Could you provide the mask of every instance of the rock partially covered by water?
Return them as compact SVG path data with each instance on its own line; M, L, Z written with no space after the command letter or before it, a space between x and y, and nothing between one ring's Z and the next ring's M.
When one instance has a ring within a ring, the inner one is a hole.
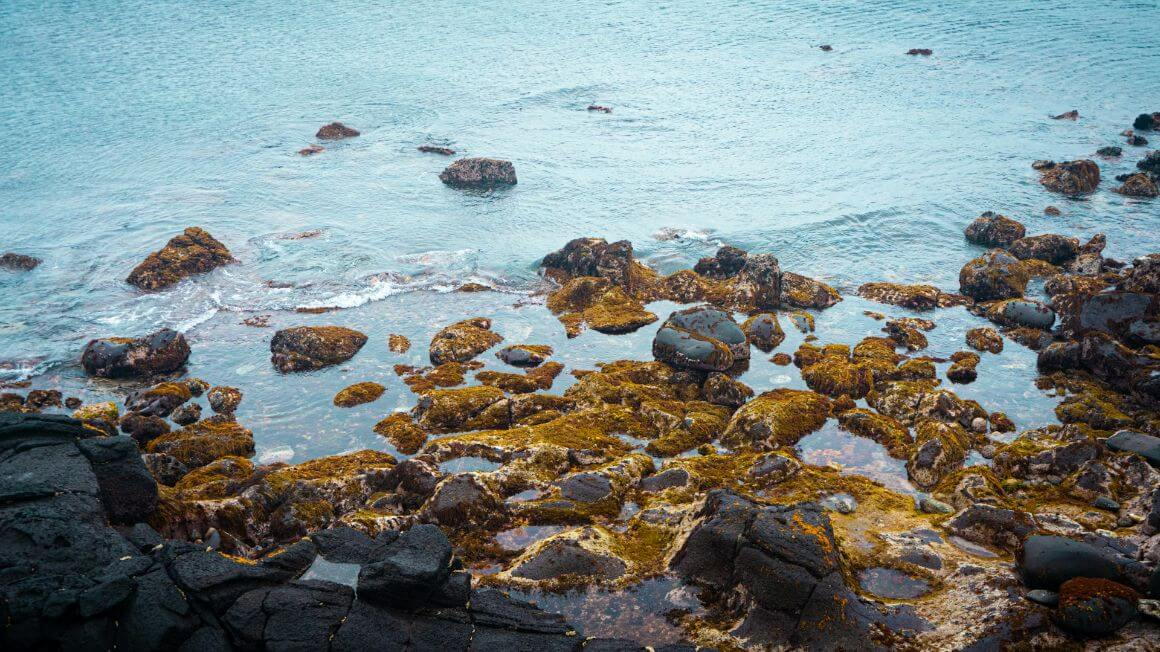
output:
M284 373L314 370L345 362L354 356L367 341L367 336L350 328L335 326L301 326L278 331L271 340L270 348L272 353L271 361L275 368Z
M1086 636L1100 636L1109 634L1121 628L1136 617L1139 595L1129 587L1106 579L1076 578L1064 583L1060 588L1056 619L1062 627Z
M769 353L784 341L785 335L775 313L761 313L750 317L740 326L751 344L764 352Z
M720 280L734 277L746 266L747 252L736 247L728 246L722 246L713 257L701 258L693 268L696 273L706 277Z
M505 185L512 185L517 183L516 173L513 165L510 161L488 158L464 158L454 162L439 174L439 178L444 184L457 187L468 187L487 188Z
M491 330L491 319L477 317L458 322L442 329L434 336L429 347L429 358L432 364L439 365L449 362L467 362L488 349L503 341L503 337Z
M496 357L507 364L518 367L537 367L552 355L552 347L545 345L512 345L504 348L496 353Z
M40 259L31 256L10 252L0 255L0 269L6 269L16 271L28 271L33 269L41 263Z
M315 137L324 140L336 140L359 136L360 132L353 128L347 126L341 122L336 121L322 127L316 132Z
M811 278L790 272L783 272L781 276L781 286L780 301L781 305L803 308L823 309L832 306L843 299L840 294L829 285Z
M1035 259L1058 265L1075 258L1080 248L1078 239L1054 234L1043 234L1043 235L1023 237L1009 244L1009 252L1020 260Z
M82 367L89 375L108 378L142 378L157 374L172 372L182 367L189 358L190 348L185 338L181 333L168 329L162 329L154 333L138 338L108 338L92 340L86 345L81 358Z
M969 262L961 269L959 277L961 293L978 301L982 301L1022 297L1030 278L1028 273L1019 260L1010 254L1000 249L992 249L981 256Z
M1040 183L1049 190L1071 196L1086 194L1094 192L1100 181L1100 171L1098 165L1091 160L1084 159L1080 160L1061 162L1041 171Z
M1026 230L1023 224L998 213L987 211L973 221L965 230L965 237L970 242L992 248L1004 248L1026 235Z
M1050 330L1055 321L1056 315L1050 307L1038 301L1026 299L1010 299L990 305L986 311L986 316L993 321L1003 325Z
M1125 196L1147 198L1152 198L1157 197L1160 193L1157 183L1148 173L1140 172L1128 176L1120 187L1112 189L1115 192Z
M146 290L156 290L170 286L189 276L208 272L220 266L234 262L234 259L226 247L201 228L192 227L185 229L184 233L173 238L161 250L151 254L128 275L126 282Z
M382 396L386 388L382 385L376 382L370 381L366 381L349 386L340 391L333 399L333 403L335 406L348 408L372 402Z
M793 445L804 436L821 428L829 416L831 403L827 397L812 391L786 389L782 388L765 392L751 400L735 412L721 438L722 442L735 447L750 445L771 448Z
M1160 127L1160 113L1142 113L1136 117L1133 123L1133 128L1141 130L1152 130Z
M652 348L653 354L656 359L681 368L709 371L724 371L733 366L736 361L749 359L748 341L744 333L728 313L711 307L704 306L673 312L654 337Z

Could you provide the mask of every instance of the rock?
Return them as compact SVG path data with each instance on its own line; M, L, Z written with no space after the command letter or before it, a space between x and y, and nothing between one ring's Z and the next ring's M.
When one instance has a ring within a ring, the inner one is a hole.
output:
M593 528L582 528L579 533L548 539L523 555L511 571L511 576L533 580L547 580L567 577L612 580L624 575L628 567L624 561L610 554L591 549L584 545L586 540L595 539L598 546L608 536Z
M1019 567L1025 583L1032 588L1057 590L1067 581L1074 578L1096 578L1120 581L1124 579L1123 570L1118 561L1106 552L1092 545L1059 536L1033 535L1026 539L1019 556Z
M135 412L131 412L122 417L119 425L122 432L126 433L143 446L153 439L170 431L170 427L162 417L147 415Z
M980 351L987 351L996 354L1000 353L1003 349L1003 341L998 332L991 328L987 327L980 327L968 330L966 334L966 341L971 348Z
M317 144L312 144L297 151L300 156L306 157L319 154L325 151L325 147Z
M243 396L241 391L234 387L220 386L211 388L208 392L207 398L211 408L215 413L226 415L233 415L241 401Z
M399 535L394 541L375 550L369 562L363 565L359 572L358 592L361 599L406 608L412 608L421 604L450 577L452 550L451 543L439 529L432 525L417 525Z
M1096 153L1100 156L1106 158L1116 158L1122 156L1122 148L1118 146L1106 146L1098 149Z
M140 378L175 371L181 368L189 358L190 349L183 334L169 329L162 329L154 333L138 338L108 338L91 340L82 352L81 363L86 373L92 376L111 378Z
M1078 120L1079 116L1078 110L1073 110L1057 115L1051 116L1051 119L1058 120L1069 120L1073 121Z
M978 301L982 301L1022 297L1029 280L1029 275L1018 260L1006 252L998 249L993 249L968 263L960 271L960 292Z
M454 155L456 151L447 147L428 145L422 145L417 148L419 152L428 153L433 153L448 156Z
M476 474L464 473L446 478L437 485L432 495L422 507L421 517L445 527L456 528L480 527L494 519L502 517L504 510L504 504L497 492L485 479Z
M829 52L833 51L833 47L830 45L826 44L818 46L820 48L819 49L825 52Z
M354 384L345 388L336 394L333 400L335 406L348 408L372 402L381 397L384 393L386 388L382 385L378 383L369 381Z
M1107 511L1116 512L1120 511L1120 504L1114 500L1106 496L1101 496L1092 502L1092 506L1098 509L1102 509Z
M89 423L103 423L115 427L119 422L119 412L115 402L109 401L108 402L96 403L85 405L77 409L73 412L72 417L78 420Z
M909 478L919 487L928 489L935 486L944 477L961 466L965 460L969 438L963 427L956 423L945 423L922 417L916 424L915 447L906 465Z
M398 353L405 353L411 348L411 342L404 336L396 334L391 334L388 339L388 347L391 352Z
M587 107L587 111L592 111L604 113L608 114L612 112L612 108L605 106L592 104Z
M732 446L749 445L764 445L772 448L793 445L802 437L820 428L825 422L830 412L830 401L823 395L811 391L776 389L761 394L736 411L721 439Z
M992 248L1006 248L1014 242L1025 236L1026 229L1020 222L990 211L987 211L973 221L965 230L965 237L969 242Z
M160 484L168 486L174 486L185 476L189 473L188 467L170 455L164 454L146 453L140 457L154 479Z
M271 340L270 347L272 354L271 361L274 367L284 373L314 370L345 362L354 356L367 341L366 335L348 328L336 326L301 326L278 331Z
M954 383L963 384L974 382L977 377L976 367L980 361L978 354L960 351L950 357L954 363L947 369L947 379ZM984 433L986 425L986 419L977 418L977 421L971 422L974 424L978 421L981 421Z
M1140 160L1136 164L1137 168L1145 172L1150 173L1153 177L1160 176L1160 150L1156 150L1148 153Z
M1102 636L1116 631L1136 617L1138 594L1130 588L1106 579L1090 578L1075 578L1064 583L1060 588L1057 621L1062 627L1087 636Z
M950 514L954 512L954 508L948 504L930 497L925 497L920 500L919 507L923 513L934 514Z
M518 367L537 367L552 355L552 347L544 345L513 345L504 348L496 353L496 357L507 364Z
M488 409L506 399L503 390L488 386L473 386L462 388L429 391L424 393L412 411L418 424L426 430L437 433L486 428L503 428L509 426L509 416L506 409L502 410L502 414L492 415ZM505 408L508 404L500 404Z
M139 390L129 395L125 400L125 406L127 410L145 415L161 417L168 417L172 411L192 398L192 393L189 389L187 384L178 382L164 382L143 390Z
M1027 592L1027 598L1032 601L1045 606L1049 606L1053 607L1057 605L1059 601L1059 595L1057 592L1040 589L1035 589Z
M724 371L733 366L736 361L749 359L748 341L744 333L728 313L708 306L700 306L672 313L653 339L652 349L655 359L681 368L710 371Z
M1127 430L1120 430L1106 440L1107 447L1113 450L1137 454L1143 457L1154 467L1160 468L1160 437Z
M1054 311L1047 305L1037 301L1026 299L1009 299L988 307L986 316L991 320L1003 325L1050 330L1054 324L1056 316Z
M405 455L412 455L418 452L427 439L427 433L414 424L410 416L405 413L395 413L378 422L373 428L374 432L387 438L396 448L399 452Z
M515 169L511 162L492 158L466 158L455 161L438 176L444 184L456 187L468 187L489 188L504 185L513 185L517 183Z
M883 282L864 283L858 290L859 296L882 303L920 310L927 310L939 307L941 291L936 287L929 285L911 285Z
M997 507L981 503L976 503L959 512L945 526L949 532L965 540L1014 552L1019 549L1024 539L1036 531L1036 525L1032 516L1026 513Z
M315 137L322 140L336 140L359 136L359 131L336 121L322 127L316 132Z
M658 473L646 477L641 480L639 484L639 489L644 492L653 493L660 492L670 488L686 487L691 478L689 472L683 468L675 467L666 469Z
M1058 216L1062 215L1062 211L1057 207L1050 205L1044 208L1044 214L1050 216Z
M1133 123L1133 127L1136 129L1145 130L1155 130L1160 123L1156 113L1142 113L1136 117Z
M187 403L176 408L169 417L176 423L183 426L192 424L200 419L202 410L200 405L196 403Z
M189 227L180 235L174 237L159 251L152 253L130 273L125 282L146 290L159 290L174 284L192 275L206 273L220 266L235 262L228 249L200 227Z
M848 514L852 513L857 509L858 503L854 497L848 494L843 493L828 496L820 502L820 506L824 509L837 512L843 514Z
M432 364L439 365L448 362L467 362L486 350L503 341L503 337L491 330L491 319L477 317L452 324L439 331L433 338L429 348L429 357Z
M932 50L928 48L913 48L909 50L904 54L913 56L920 55L925 56L929 56L933 54Z
M632 332L657 320L656 315L644 309L643 304L630 296L620 287L612 285L612 280L596 277L579 277L568 281L564 286L550 295L547 303L549 308L565 326L566 333L569 338L578 336L585 325L599 332L617 334Z
M1079 251L1079 241L1075 238L1070 238L1054 234L1043 234L1043 235L1023 237L1011 243L1008 249L1010 253L1021 260L1036 259L1058 265L1068 261L1075 257Z
M1155 181L1147 174L1142 172L1129 175L1120 187L1113 189L1113 192L1126 196L1148 198L1153 198L1160 195L1160 188Z
M182 429L162 435L150 441L144 450L149 453L159 453L171 456L187 468L192 469L203 466L217 459L228 456L250 457L255 453L252 432L231 420L221 420L212 417L193 424Z
M724 246L719 248L714 257L701 258L693 269L698 275L720 280L731 278L739 274L746 265L748 253L743 250L730 246Z
M610 243L600 238L578 238L568 242L563 248L544 257L541 262L541 266L547 274L562 283L581 277L593 277L605 279L626 292L632 293L635 285L634 280L637 264L633 259L632 243L626 240Z
M726 374L718 372L711 372L703 385L703 391L706 401L713 404L736 408L741 406L754 394L753 390L744 384L730 377Z
M829 285L811 278L790 272L781 272L779 305L801 308L824 309L832 306L843 299L839 293ZM765 300L766 308L770 302Z
M1127 136L1126 143L1131 146L1141 147L1149 145L1149 141L1143 136L1136 134L1132 134Z
M775 314L771 313L761 313L750 317L742 324L741 328L750 344L762 351L768 353L778 346L785 338L785 334L780 325Z
M1071 196L1080 195L1094 192L1100 181L1100 169L1092 160L1083 159L1058 163L1048 169L1041 171L1040 183L1049 190Z
M12 252L6 252L0 256L0 269L6 269L14 271L29 271L39 266L42 261L38 258Z

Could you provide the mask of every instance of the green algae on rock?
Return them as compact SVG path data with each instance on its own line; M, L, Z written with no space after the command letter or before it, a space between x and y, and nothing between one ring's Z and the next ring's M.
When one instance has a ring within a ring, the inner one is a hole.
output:
M335 406L348 408L372 402L376 400L382 396L386 388L377 382L367 381L354 384L343 389L335 395L333 402Z
M126 282L146 290L156 290L166 288L189 276L208 272L220 266L234 262L234 259L226 247L201 228L189 227L180 235L174 237L161 250L151 254L128 275Z
M284 373L314 370L342 363L353 357L367 341L366 335L349 328L337 326L301 326L278 331L271 340L270 347L272 353L271 362L280 371Z
M502 341L503 337L491 330L491 319L477 317L458 322L442 329L433 337L429 349L429 357L432 364L439 365L449 362L464 363Z
M762 445L776 447L793 445L802 437L820 428L829 416L831 402L825 396L811 391L784 389L776 389L764 393L751 400L734 414L721 438L723 443L736 447L751 445Z

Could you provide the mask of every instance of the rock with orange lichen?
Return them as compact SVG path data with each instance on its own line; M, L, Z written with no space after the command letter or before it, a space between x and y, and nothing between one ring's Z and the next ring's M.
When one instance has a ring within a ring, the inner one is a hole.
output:
M642 303L626 294L625 290L606 279L594 277L579 277L569 281L549 296L547 306L563 322L568 337L577 337L585 326L604 333L615 334L632 332L657 320L656 315L644 309Z
M894 342L910 351L915 351L928 347L928 341L925 335L917 328L909 322L902 320L891 320L887 321L883 329Z
M280 371L284 373L313 370L345 362L354 356L367 341L366 335L349 328L337 326L301 326L278 331L271 340L270 347L272 353L271 362Z
M170 286L189 276L208 272L220 266L235 262L227 248L205 231L197 227L189 227L180 235L174 237L161 250L151 254L128 275L126 282L146 290L156 290Z
M503 337L491 330L492 323L490 319L479 317L458 322L442 329L434 336L429 348L429 357L432 364L439 365L448 362L466 362L502 341Z
M776 389L764 393L749 401L734 414L721 438L722 442L735 447L750 445L776 447L793 445L802 437L821 428L830 414L830 401L824 396L812 391Z
M953 363L947 370L947 377L952 383L964 384L972 382L977 378L977 373L976 368L980 361L980 357L977 353L964 351L960 351L952 354L951 359Z
M376 423L373 429L375 433L385 437L401 453L405 455L412 455L418 452L427 441L427 433L416 425L409 414L399 412L391 415Z
M448 388L462 385L466 379L466 373L471 370L482 368L483 362L472 360L465 363L447 362L434 367L429 367L418 369L404 365L396 365L396 373L403 376L403 381L413 392L421 394L437 388Z
M335 406L348 408L372 402L381 397L385 391L385 387L379 383L368 381L358 383L345 388L336 394L333 400Z
M411 343L405 336L397 334L390 334L388 340L388 347L390 351L397 353L405 353L410 349Z
M1001 336L995 329L988 327L979 327L968 330L966 334L966 343L977 351L986 351L997 354L1003 351L1003 340Z

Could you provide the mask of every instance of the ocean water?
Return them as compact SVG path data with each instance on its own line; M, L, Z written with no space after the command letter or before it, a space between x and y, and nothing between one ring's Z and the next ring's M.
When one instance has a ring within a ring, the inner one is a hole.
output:
M0 247L45 259L33 273L0 272L0 380L23 380L95 401L123 396L131 385L84 379L76 363L84 343L95 336L138 335L166 326L186 331L194 350L188 373L246 392L238 418L254 430L260 459L293 461L365 447L392 449L369 426L415 398L393 375L393 364L424 364L427 341L438 328L469 315L490 316L508 342L552 343L570 370L621 357L647 358L653 327L622 337L588 332L570 341L536 296L538 258L580 235L632 240L639 257L667 273L688 266L723 243L777 255L786 269L823 278L848 295L866 281L929 282L954 291L961 264L980 252L961 237L966 223L987 209L1024 221L1030 233L1108 234L1107 255L1123 260L1160 249L1160 202L1126 199L1109 191L1148 149L1126 147L1123 159L1100 162L1105 181L1096 195L1073 201L1044 191L1030 161L1091 157L1099 146L1117 144L1137 113L1160 110L1160 7L1154 2L791 2L549 3L338 2L291 8L284 3L42 2L12 0L0 6L0 126L7 136L0 160ZM202 226L227 245L240 262L157 293L140 293L123 279L142 258L190 224ZM984 356L979 382L955 390L1011 415L1022 429L1052 422L1055 400L1034 388L1034 354L1009 341L1003 356ZM281 376L269 364L268 342L276 327L329 323L353 326L372 338L350 364L309 374ZM513 160L520 184L484 194L446 188L436 177L450 159L415 150L422 143L449 145L461 154ZM882 327L861 312L907 313L851 297L817 317L822 342L854 342ZM828 430L811 439L810 458L897 476L889 459L850 459L853 443ZM960 310L935 311L930 355L963 349L962 333L982 322ZM390 391L375 403L344 411L330 404L336 390L363 379L384 382ZM320 126L337 118L363 132L308 159L297 155ZM761 360L742 379L757 389L802 385L797 372ZM400 357L385 348L388 333L407 334L416 346ZM465 294L450 291L468 280L493 285L496 292ZM270 313L270 329L241 326L243 318ZM345 308L322 316L293 312L312 305ZM1077 122L1047 119L1072 108L1082 115ZM932 47L931 57L904 56L911 47ZM612 114L589 113L590 102L613 106ZM794 333L779 350L791 353L802 337ZM1048 203L1063 209L1060 218L1042 214Z

